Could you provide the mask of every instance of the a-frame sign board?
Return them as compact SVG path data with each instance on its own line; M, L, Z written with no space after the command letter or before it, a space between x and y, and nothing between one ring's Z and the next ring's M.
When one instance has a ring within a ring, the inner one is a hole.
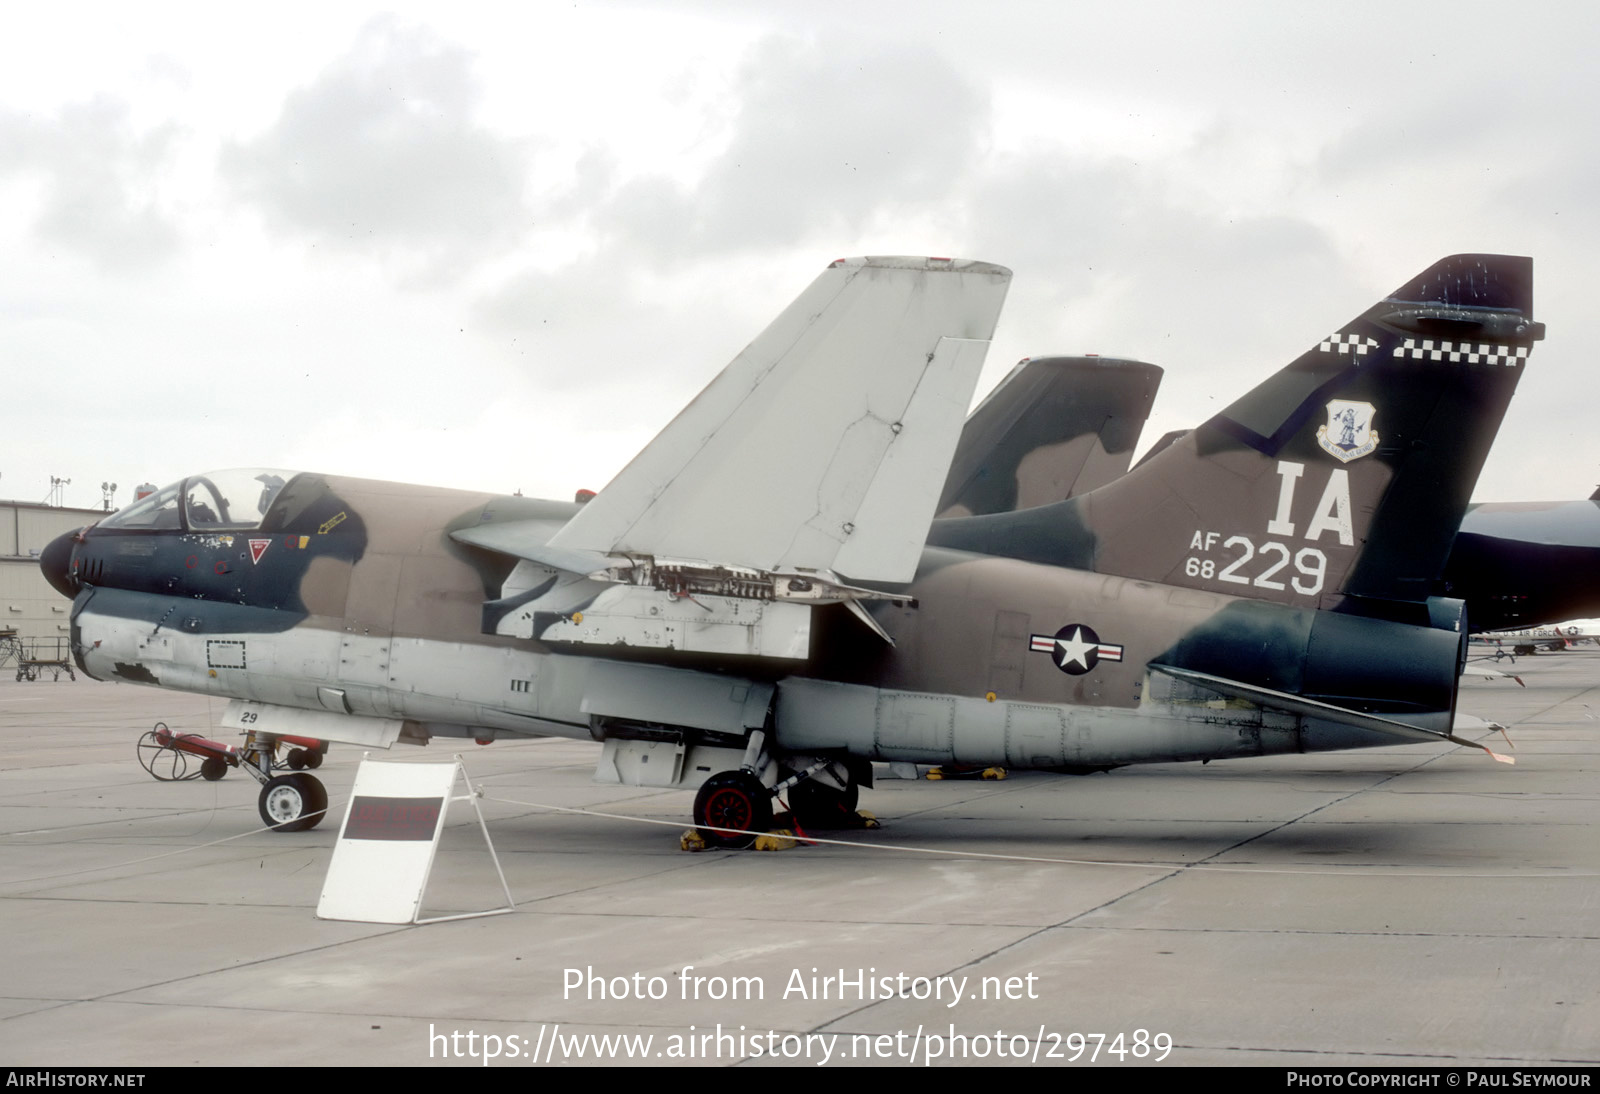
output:
M514 904L468 777L458 756L450 763L411 764L362 760L317 908L318 918L381 923L427 923L505 913L514 910ZM506 898L506 907L421 919L421 905L451 802L470 801ZM458 777L466 793L455 794Z

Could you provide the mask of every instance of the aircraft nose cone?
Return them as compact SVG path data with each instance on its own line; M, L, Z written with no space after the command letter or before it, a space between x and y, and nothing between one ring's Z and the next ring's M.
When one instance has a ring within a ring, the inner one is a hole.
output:
M40 556L40 568L48 582L64 596L70 599L75 598L78 591L78 580L70 571L75 545L76 532L69 532L57 537L46 546Z

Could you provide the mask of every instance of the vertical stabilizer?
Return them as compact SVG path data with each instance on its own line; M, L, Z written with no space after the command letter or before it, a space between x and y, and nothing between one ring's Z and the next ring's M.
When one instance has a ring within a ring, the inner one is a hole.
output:
M1113 483L1082 497L1018 514L936 523L931 543L1308 607L1333 608L1347 597L1420 603L1434 590L1478 475L1534 342L1543 337L1543 325L1532 321L1531 259L1490 255L1458 255L1442 260L1328 336L1232 405Z

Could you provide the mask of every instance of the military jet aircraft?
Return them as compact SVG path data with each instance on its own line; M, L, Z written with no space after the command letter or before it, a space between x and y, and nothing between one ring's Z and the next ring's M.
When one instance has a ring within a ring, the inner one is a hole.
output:
M1472 627L1484 630L1525 629L1600 611L1600 493L1579 501L1486 503L1473 506L1464 517L1443 577L1447 591L1468 601Z
M1463 254L1436 263L1156 457L1095 491L1027 510L933 521L958 434L1011 275L1000 266L936 258L836 261L597 496L582 506L282 471L240 471L193 476L47 548L40 566L72 605L74 656L89 675L229 697L223 724L246 731L242 765L261 782L262 819L283 831L315 825L327 803L321 784L303 771L279 774L278 745L289 737L380 746L441 736L561 735L602 741L598 780L698 789L692 819L712 844L741 847L767 826L780 795L804 823L849 815L875 760L995 764L1055 771L1426 741L1485 747L1451 733L1466 638L1461 602L1430 596L1480 467L1542 325L1533 321L1529 259Z
M1492 645L1502 651L1509 643L1511 656L1533 655L1541 648L1553 652L1571 649L1585 642L1600 642L1600 619L1576 619L1554 624L1514 630L1497 630L1472 634L1473 641Z

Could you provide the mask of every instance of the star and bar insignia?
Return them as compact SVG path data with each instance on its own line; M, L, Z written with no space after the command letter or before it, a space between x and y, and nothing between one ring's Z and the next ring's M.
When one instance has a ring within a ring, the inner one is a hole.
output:
M1069 624L1051 635L1034 634L1030 636L1030 651L1050 653L1057 667L1064 672L1075 675L1090 672L1100 660L1121 662L1125 646L1101 642L1096 632L1086 625Z

